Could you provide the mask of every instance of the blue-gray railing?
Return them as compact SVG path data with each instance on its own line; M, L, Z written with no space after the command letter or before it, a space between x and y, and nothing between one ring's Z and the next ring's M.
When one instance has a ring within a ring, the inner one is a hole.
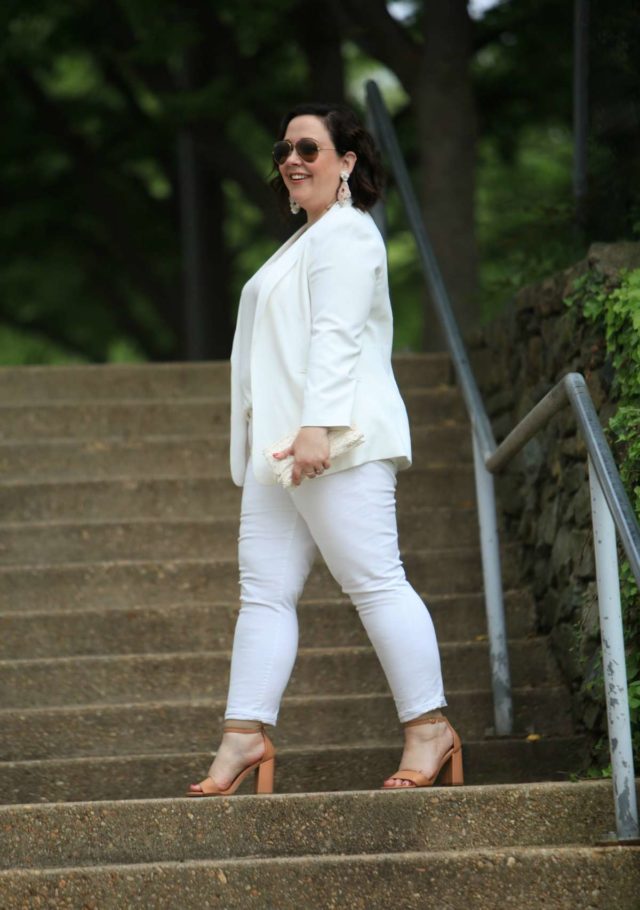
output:
M471 425L494 707L495 732L500 736L513 732L513 713L501 574L493 473L501 470L558 410L570 403L587 448L604 672L617 834L620 843L639 838L638 817L628 697L616 541L616 528L640 589L640 528L623 486L583 377L576 373L567 374L497 447L492 430L427 232L399 145L389 116L376 83L367 82L368 119L376 139L387 156L416 244L423 273L443 332Z

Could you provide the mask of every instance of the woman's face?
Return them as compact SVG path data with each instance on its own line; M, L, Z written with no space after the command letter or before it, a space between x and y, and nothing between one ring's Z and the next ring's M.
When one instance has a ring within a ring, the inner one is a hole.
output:
M355 163L356 157L352 151L340 156L336 151L330 134L321 119L313 115L302 115L292 119L288 125L284 138L293 143L302 138L315 140L321 149L315 162L304 162L294 148L287 160L278 168L291 198L297 202L307 213L309 223L318 219L335 200L340 181L340 171L345 170L350 173Z

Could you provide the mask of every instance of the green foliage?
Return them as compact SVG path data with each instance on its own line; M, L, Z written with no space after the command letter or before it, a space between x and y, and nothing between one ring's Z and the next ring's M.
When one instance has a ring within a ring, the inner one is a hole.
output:
M577 236L573 228L573 205L571 185L571 137L568 129L555 126L532 125L523 131L521 146L508 157L501 154L494 137L488 137L480 143L477 177L476 214L478 243L480 252L480 299L482 319L486 322L497 316L518 290L528 284L536 282L582 258L586 252L584 240Z
M637 515L640 519L640 269L622 271L616 284L599 272L589 271L574 282L572 292L566 301L568 306L579 308L586 319L600 328L605 338L607 356L614 370L612 395L617 405L616 411L609 421L607 430L622 480ZM621 596L627 648L627 669L629 685L629 698L635 749L640 758L640 593L628 561L623 558L620 570Z
M220 329L232 314L238 291L262 256L282 241L287 232L273 215L273 200L267 186L271 135L283 110L306 97L345 97L362 110L364 80L374 75L384 91L417 189L424 156L416 126L420 81L402 80L404 59L378 35L375 3L356 20L349 2L337 24L328 0L311 5L294 0L201 0L189 5L163 0L125 0L101 5L82 0L6 0L0 12L0 61L4 77L0 108L3 127L0 166L5 201L0 232L0 362L57 361L61 359L172 358L180 355L184 328L177 136L187 123L196 131L209 168L203 194L215 276L212 306ZM589 225L583 237L574 234L571 180L571 5L562 0L503 0L471 23L470 73L478 111L477 228L480 257L480 306L485 322L507 304L516 290L582 257L588 241L640 236L640 163L636 110L640 52L640 13L635 0L593 0L590 96L597 116L591 116ZM390 191L388 236L397 348L421 348L424 286L403 214ZM386 23L420 48L427 5L411 0L386 5L399 17Z

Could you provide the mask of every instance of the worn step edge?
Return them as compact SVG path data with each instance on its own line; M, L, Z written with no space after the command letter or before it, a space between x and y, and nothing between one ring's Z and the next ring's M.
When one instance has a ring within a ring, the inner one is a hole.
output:
M90 669L103 667L140 666L153 662L168 663L173 661L204 660L230 660L232 651L228 648L215 649L205 648L189 651L163 652L146 652L142 654L86 655L43 658L0 659L0 671L18 669L26 672L38 670L48 671L58 667L86 667ZM330 656L339 657L349 657L368 656L376 654L370 644L347 645L337 644L299 647L297 653L300 658L309 658ZM447 653L454 653L459 650L474 650L485 655L489 644L483 640L464 639L445 643L443 647ZM549 643L548 635L520 638L511 638L506 641L510 648L543 646Z
M335 910L349 906L353 910L421 910L430 905L457 910L495 910L496 906L519 908L542 905L549 910L610 909L614 893L616 910L638 910L637 895L640 888L640 848L546 847L542 846L442 851L340 855L331 853L320 857L301 857L207 860L84 867L66 866L44 870L15 870L0 872L0 885L10 907L29 908L44 905L64 910L85 906L109 910L143 906L148 910L166 910L167 906L195 910L217 906L230 910L264 910L307 907L311 896L315 910Z
M71 602L103 606L118 603L166 603L177 598L203 601L213 597L233 597L238 591L237 558L231 555L210 558L116 559L87 562L69 562L0 566L0 606L5 609L17 603L30 610L45 598L48 605L64 607ZM409 549L401 547L401 556L408 578L415 588L427 591L429 595L475 593L483 588L479 547L435 548L431 550ZM328 570L319 559L312 568L305 587L306 593L326 597L339 587ZM516 560L519 549L514 543L501 546L504 587L509 588L519 584Z
M128 614L137 611L149 612L168 615L189 607L200 610L225 610L231 608L238 610L238 598L221 600L211 600L204 604L198 601L182 601L171 604L148 605L138 604L122 606L117 605L93 608L81 606L73 608L9 610L0 610L0 620L5 619L20 618L37 620L48 616L53 617L70 616L79 617L86 614L88 616ZM325 597L313 596L301 597L297 608L320 609L325 605L344 606L347 610L352 607L349 597L329 594ZM459 600L477 600L478 609L485 609L484 595L480 592L467 592L465 593L442 593L430 596L430 605L436 605L445 608L447 604ZM518 598L526 599L528 608L534 605L528 588L510 588L503 591L505 599ZM423 592L418 592L422 599L426 599L428 595Z
M155 388L159 385L170 390L174 398L186 394L180 387L201 384L203 388L211 388L215 382L228 389L230 377L230 363L227 359L219 361L61 365L39 366L35 365L9 366L0 368L0 398L9 391L12 400L27 404L33 401L41 383L47 391L39 393L48 401L59 394L60 387L72 387L77 398L78 381L82 383L82 400L91 400L104 394L106 388L136 386L141 397L157 397L161 392ZM406 385L408 380L419 382L421 387L427 385L454 385L454 375L449 353L443 352L393 352L391 362L398 383ZM17 386L22 390L22 398L18 392Z
M38 519L31 521L0 521L0 531L8 533L15 531L21 532L31 530L37 531L92 530L117 530L129 527L140 529L163 527L170 529L185 527L211 528L226 527L237 528L237 518L232 516L210 517L153 517L141 516L121 519L80 518ZM411 510L412 516L424 513L426 518L432 515L451 515L463 518L476 517L476 510L465 506L428 505L418 509Z
M0 439L0 455L5 451L27 447L36 451L52 447L71 449L77 449L79 444L81 449L90 449L92 443L100 447L113 445L119 448L143 448L146 444L155 445L169 444L174 445L179 441L184 444L209 444L213 441L224 441L229 442L230 436L228 428L212 426L206 433L196 432L191 434L151 433L135 437L116 435L111 436L87 437L79 441L68 436L21 439ZM412 436L416 434L420 436L449 429L457 431L469 429L467 420L457 420L453 417L445 423L441 421L431 424L423 422L411 428Z
M209 472L195 473L186 477L180 472L161 474L155 474L150 478L145 477L133 479L127 475L102 478L77 476L66 478L49 480L45 477L5 480L0 480L0 490L15 490L39 488L51 488L70 489L80 485L113 486L124 484L130 484L138 488L179 481L185 484L217 483L227 481L228 490L234 491L239 490L230 479L228 465L220 465L220 472ZM430 480L441 474L458 475L466 479L473 477L473 466L465 461L453 465L449 461L423 461L418 465L412 465L408 472L398 471L398 486L404 483L413 485ZM51 523L82 523L83 519L50 519ZM22 525L29 522L12 520L4 524L13 524ZM33 523L47 524L47 519L37 519ZM426 508L446 508L446 506L429 506ZM451 506L452 509L459 510L461 506Z
M168 404L120 405L114 404L111 410L97 411L75 407L59 408L60 413L53 413L54 405L46 409L41 407L29 414L21 413L21 409L13 409L15 413L8 413L9 407L0 405L0 421L3 441L29 444L33 441L55 441L72 438L80 445L90 440L114 438L139 440L160 435L167 435L166 427L170 425L172 437L176 439L190 438L199 433L202 426L216 425L220 430L229 424L229 402L212 402L203 400L182 405L178 403ZM442 430L463 425L470 426L455 399L439 398L429 399L424 393L414 390L404 396L411 425L417 429L433 426Z
M205 436L154 436L89 438L82 442L67 439L0 442L0 468L3 480L36 479L53 481L82 475L105 479L118 476L149 477L182 470L188 474L214 470L221 462L228 459L229 434L222 431ZM468 424L412 427L413 460L416 467L425 461L433 464L468 463L472 460L472 448Z
M89 711L95 710L101 713L123 710L139 711L142 707L152 710L156 708L164 709L172 707L179 708L189 705L197 709L213 709L224 706L224 699L215 696L211 697L160 699L152 699L141 703L132 701L106 705L99 703L89 703L81 705L33 707L19 709L9 708L0 708L0 723L3 717L18 714L25 717L41 715L70 714L80 715ZM311 694L294 696L284 695L283 706L310 706L316 703L321 704L328 703L335 704L336 710L340 704L353 702L384 699L391 701L391 697L387 691L338 695ZM566 693L565 686L540 687L536 686L523 686L514 688L515 694L533 694ZM475 687L471 689L458 688L447 691L450 697L463 698L469 695L491 695L490 690Z
M60 450L74 450L89 455L95 454L96 446L100 449L125 451L129 450L142 451L146 447L169 446L184 446L224 444L228 447L229 441L229 433L227 428L213 426L207 434L197 433L161 433L145 432L135 436L112 435L88 436L77 439L66 436L58 436L27 438L16 437L7 439L0 438L0 456L21 450L32 452L34 457L52 448ZM443 436L465 432L465 444L461 453L465 462L472 457L471 443L468 420L462 419L458 420L453 417L445 421L431 423L422 421L411 427L412 442L418 450L422 450L430 435Z
M174 750L177 744L191 751L211 749L213 732L221 728L226 705L224 698L187 698L179 700L45 708L0 709L0 739L4 761L88 756L136 754L144 744L145 752L160 753ZM307 745L311 729L314 740L337 744L374 741L398 727L397 712L388 690L364 695L300 696L284 695L276 740L283 745ZM513 689L514 735L570 735L573 731L570 699L565 687L524 687ZM494 730L492 691L476 688L472 690L448 690L448 715L463 738L482 738Z
M399 852L418 850L448 850L469 847L538 846L591 844L614 825L613 789L610 782L540 783L412 789L350 791L307 794L237 795L227 798L86 802L0 806L0 831L5 842L0 851L0 863L4 868L64 865L72 855L75 864L118 863L311 854Z
M228 552L236 554L239 522L236 516L205 518L175 518L149 517L118 520L64 520L0 523L0 561L2 565L24 564L25 560L34 565L60 560L89 562L95 559L116 558L123 556L142 558L174 557L182 553L198 556L212 556ZM398 528L401 541L410 540L415 545L428 549L477 544L478 526L475 509L435 506L422 509L402 510L398 516Z
M137 408L183 407L206 405L230 404L230 394L228 389L218 390L210 387L204 394L188 394L177 396L163 394L151 396L119 395L88 399L71 395L67 397L31 399L26 401L14 400L7 402L0 397L0 415L41 409L51 412L71 409L84 410L91 412L105 411L114 407ZM415 400L454 400L458 406L464 407L464 402L456 386L444 384L430 386L413 386L405 390L404 394Z
M90 703L113 704L134 692L136 701L141 702L170 695L188 697L225 692L232 651L203 649L190 652L160 652L156 653L5 660L0 661L0 702L3 707L22 707ZM371 644L349 645L333 644L299 648L290 684L292 693L363 693L384 686L384 673ZM440 648L445 686L449 689L469 687L474 683L487 688L490 684L489 646L486 641L441 642ZM513 685L555 686L561 683L561 677L545 636L507 641L511 660Z
M170 425L176 434L182 432L192 436L207 421L219 426L228 424L230 404L228 391L202 395L191 395L182 397L130 398L123 397L87 399L34 400L27 404L7 403L0 398L0 434L3 439L49 438L57 433L81 440L97 436L129 435L143 433L158 434L166 431L165 426ZM462 398L457 389L449 386L438 386L430 388L413 387L404 391L402 397L411 420L416 423L435 422L444 423L453 413L459 421L467 416Z
M239 605L237 597L223 602L198 603L178 602L164 606L114 606L101 608L52 609L0 611L0 654L3 659L22 659L103 655L179 652L195 650L206 642L209 649L231 647ZM324 598L301 598L298 607L301 646L336 644L367 644L368 638L356 610L348 598L328 596ZM418 591L428 606L440 642L486 639L486 613L484 597L481 593L458 595L440 595L430 598ZM535 607L529 590L505 591L505 606L508 632L513 639L534 636L536 628Z
M210 558L200 557L191 558L187 557L157 560L147 558L137 559L118 559L96 560L90 563L72 561L48 564L14 564L0 567L0 575L7 575L23 570L30 573L42 573L52 569L56 571L65 570L76 570L85 571L89 569L98 570L111 567L153 567L161 564L165 569L175 566L213 566L231 564L237 564L237 556ZM480 546L463 546L461 547L413 548L404 548L402 552L403 557L409 559L418 559L425 554L432 556L440 554L452 557L464 557L479 558ZM507 543L501 547L503 556L519 552L519 544Z
M6 762L0 763L0 803L22 804L70 801L93 801L150 798L175 798L183 793L186 782L201 778L211 760L212 752L174 752ZM403 741L398 731L396 739L387 742L345 745L321 744L293 747L279 747L276 740L277 757L276 792L312 792L375 789L397 766ZM564 780L584 770L587 753L586 737L581 736L550 736L531 741L525 738L465 739L463 745L465 782L469 784L488 784ZM246 792L252 781L248 779L239 792Z

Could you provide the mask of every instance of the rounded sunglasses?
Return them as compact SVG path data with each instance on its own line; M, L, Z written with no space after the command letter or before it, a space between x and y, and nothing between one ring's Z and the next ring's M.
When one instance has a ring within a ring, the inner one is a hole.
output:
M275 143L272 151L273 159L278 166L283 165L295 149L299 157L306 163L313 163L317 158L320 150L336 150L332 147L320 147L316 140L308 138L302 138L293 143L287 139L280 140Z

